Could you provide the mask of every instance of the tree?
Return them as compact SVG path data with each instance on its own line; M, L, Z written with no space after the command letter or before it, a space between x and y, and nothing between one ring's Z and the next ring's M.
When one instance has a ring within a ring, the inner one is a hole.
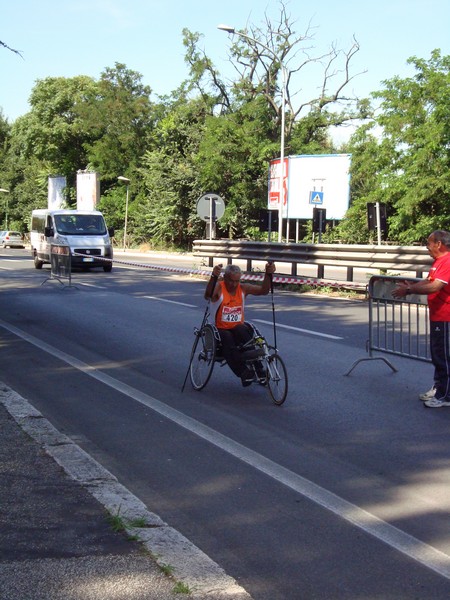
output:
M238 33L230 51L230 59L238 75L236 80L227 85L205 53L199 49L200 35L183 30L186 49L186 60L190 67L190 80L185 90L199 92L205 103L213 103L212 116L208 118L199 151L199 177L204 189L222 193L227 201L227 208L223 222L228 225L230 235L246 235L258 208L265 206L267 194L266 182L269 161L279 156L283 106L281 77L284 66L286 79L285 132L285 153L328 152L333 148L328 136L329 127L343 124L354 119L366 118L370 111L368 100L359 101L345 94L345 90L354 77L350 67L352 59L359 50L359 44L354 39L349 50L342 52L332 46L328 53L312 57L310 44L313 37L310 26L302 36L296 33L285 7L281 2L279 20L274 24L267 16L263 27L253 27ZM318 96L298 102L293 81L301 70L311 66L323 65L322 79Z
M116 63L114 68L106 68L86 103L82 104L77 113L83 118L84 126L92 132L92 140L88 140L85 145L90 168L101 173L104 180L115 180L119 174L130 173L141 164L141 160L148 147L148 142L155 118L150 100L151 88L142 84L142 75L127 68L124 64Z
M0 111L0 172L4 175L4 163L6 156L8 147L10 132L11 128L7 120L3 115L1 108ZM0 187L5 187L2 185L3 175L0 180Z
M41 196L41 182L43 177L45 185L50 174L59 174L65 176L68 183L67 196L69 203L75 204L75 184L77 171L86 168L99 171L102 178L102 189L104 193L112 186L116 185L118 174L131 174L139 165L146 148L153 120L149 98L150 89L142 85L140 75L117 63L114 69L106 69L99 81L83 76L68 78L48 78L38 81L32 91L30 100L31 108L30 112L16 120L12 126L7 155L10 174L11 187L14 191L11 204L23 212L23 219L28 218L26 211L46 204L48 195ZM105 209L109 208L105 196ZM0 119L0 138L2 130L2 124ZM111 206L111 212L115 215L115 209Z
M449 201L450 187L450 128L448 120L448 108L450 104L450 56L442 57L439 50L434 50L429 61L412 57L408 61L418 71L414 77L405 79L395 78L385 83L386 89L375 94L375 98L382 98L381 113L377 120L383 131L383 136L391 146L393 162L389 170L384 170L381 174L388 199L395 207L395 214L390 223L393 233L403 242L425 239L431 231L439 228L446 229L450 227Z
M412 57L407 62L415 67L416 73L413 77L402 79L398 77L383 82L385 88L372 95L381 101L379 114L370 126L372 132L376 126L382 133L378 136L370 135L370 129L359 130L353 137L349 149L353 154L352 181L352 207L348 214L351 219L365 211L365 203L376 201L388 203L390 237L403 245L423 240L435 229L448 229L450 225L449 201L450 191L450 129L448 117L448 107L450 103L450 56L442 57L439 50L434 50L429 61ZM365 180L364 186L358 184Z
M24 159L33 157L46 162L50 165L51 173L59 173L67 177L68 181L73 181L77 170L86 166L87 162L87 154L84 146L88 140L92 139L92 134L79 114L80 107L92 94L97 83L91 78L83 75L71 78L49 78L38 80L32 91L30 98L31 111L18 119L13 125L12 134L14 139L13 152Z
M200 234L202 225L196 214L196 201L203 194L200 186L197 156L200 141L204 133L206 115L209 110L202 98L188 100L181 89L173 95L172 101L167 101L164 107L159 107L162 112L153 132L151 148L145 153L140 173L146 193L139 206L139 220L137 217L135 228L138 236L143 238L150 237L156 245L167 243L186 247L189 242Z
M336 229L334 235L344 243L367 243L369 239L369 233L367 219L367 202L385 202L382 190L378 184L378 174L389 165L391 158L391 151L387 148L387 144L381 145L373 132L374 123L369 123L359 127L351 138L351 141L344 150L352 155L351 166L351 197L350 206L344 218Z
M315 116L317 128L321 129L341 125L355 119L365 118L366 105L358 105L357 99L345 93L347 86L358 74L351 74L351 60L359 50L359 44L355 38L347 51L338 50L334 43L326 53L313 55L314 48L310 46L314 39L312 27L308 26L303 34L298 35L284 4L280 2L280 17L276 24L266 16L264 28L258 27L250 27L249 37L253 39L239 37L232 47L231 54L242 68L238 71L242 80L247 79L244 90L254 95L262 92L275 116L278 128L281 127L282 107L280 77L284 64L286 71L286 111L285 135L288 145L296 123L307 117L310 124L315 122L311 116ZM317 84L318 94L311 98L299 99L298 92L291 92L299 73L313 67L318 78ZM331 112L331 107L338 108L338 112ZM238 33L247 34L247 30ZM313 127L311 134L316 133Z
M248 236L258 217L258 209L265 208L267 193L268 157L274 153L274 144L270 141L271 121L267 104L261 96L242 106L238 111L223 115L220 117L210 116L206 119L204 133L201 140L196 161L198 168L198 178L202 189L206 191L213 190L223 197L226 203L226 212L219 226L227 231L229 237L239 237Z
M250 26L248 30L236 31L236 40L230 48L230 59L239 77L228 89L206 54L198 49L199 36L184 29L184 43L187 48L186 59L191 68L192 81L202 94L207 87L216 93L217 101L225 112L236 109L236 103L247 102L263 94L274 118L273 140L279 139L282 113L282 70L284 65L286 73L286 140L289 141L296 123L311 112L316 115L322 115L323 120L318 127L338 126L350 121L367 117L370 108L367 101L361 101L346 93L349 83L361 73L352 74L351 62L360 48L355 37L348 51L339 50L333 43L326 53L313 55L314 32L310 25L303 34L297 34L283 2L280 2L280 15L276 24L266 15L263 27ZM314 67L318 78L317 87L319 93L312 98L299 98L295 83L300 73Z

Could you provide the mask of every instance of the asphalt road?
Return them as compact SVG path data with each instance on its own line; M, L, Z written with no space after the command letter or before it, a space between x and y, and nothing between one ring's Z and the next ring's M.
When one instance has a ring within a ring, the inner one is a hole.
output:
M264 387L243 388L226 368L216 368L206 389L197 393L189 386L181 393L193 338L193 327L200 324L204 308L203 283L185 274L117 265L109 275L100 270L74 274L70 290L53 280L42 284L50 270L36 271L25 251L0 251L0 379L30 401L50 421L108 469L145 504L215 560L257 600L298 599L445 599L450 595L450 497L449 492L450 410L425 410L416 395L431 386L431 365L395 357L398 373L392 373L382 361L362 362L348 378L344 374L355 360L365 356L368 311L365 302L301 296L274 292L278 347L288 367L290 391L284 406L274 407ZM250 300L246 314L272 339L271 296Z

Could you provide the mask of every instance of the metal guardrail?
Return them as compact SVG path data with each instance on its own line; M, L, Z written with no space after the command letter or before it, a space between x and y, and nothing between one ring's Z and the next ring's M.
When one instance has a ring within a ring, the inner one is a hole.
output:
M337 244L315 244L277 243L259 242L222 239L224 240L195 240L193 244L193 256L198 257L209 257L209 267L212 267L214 258L225 258L230 265L234 259L247 260L247 271L252 271L252 261L261 261L272 260L278 262L291 263L291 275L296 276L300 265L317 265L317 278L323 279L325 275L325 267L346 267L347 281L352 282L354 268L384 270L414 273L415 277L421 278L424 272L428 272L432 262L425 247L413 246L388 246Z
M397 277L383 276L374 276L370 279L368 288L369 298L369 337L367 344L368 357L357 360L345 375L349 375L360 362L370 360L383 360L394 372L398 371L386 358L372 355L374 352L378 352L410 358L427 362L431 362L429 347L429 316L426 296L420 295L409 295L402 300L392 298L392 292L399 280ZM401 279L412 283L417 282L417 278Z

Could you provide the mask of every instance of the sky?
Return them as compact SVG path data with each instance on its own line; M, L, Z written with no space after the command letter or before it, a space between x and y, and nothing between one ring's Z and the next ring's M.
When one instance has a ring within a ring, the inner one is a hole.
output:
M98 80L105 68L121 63L142 75L142 82L153 90L153 100L176 89L188 75L188 68L184 61L183 28L202 34L201 46L224 77L233 77L234 73L228 59L231 37L216 27L223 23L242 30L248 25L264 27L265 15L275 22L280 13L280 2L273 0L228 0L222 3L200 0L4 0L1 9L0 41L21 52L22 57L0 47L0 108L9 122L30 111L28 100L36 81L48 77L72 77L85 74ZM310 25L314 39L307 44L319 55L333 43L343 50L350 48L354 35L360 44L360 50L353 61L353 73L363 73L352 81L350 91L358 97L365 97L382 87L381 81L397 76L408 77L414 74L413 68L406 63L411 55L428 60L433 49L439 48L443 55L450 55L450 2L446 0L292 0L285 0L285 5L295 32L302 35ZM300 93L312 98L321 82L316 75L302 71L295 83Z

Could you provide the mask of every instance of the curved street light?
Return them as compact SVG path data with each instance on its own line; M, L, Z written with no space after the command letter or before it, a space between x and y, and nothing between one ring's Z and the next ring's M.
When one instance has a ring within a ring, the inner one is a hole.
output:
M126 184L126 200L125 213L124 230L123 251L126 252L127 227L128 213L129 191L129 187L130 179L127 178L123 176L118 176L118 180Z
M8 227L8 197L6 197L6 201L5 220L5 228L7 231ZM9 194L10 193L9 190L2 188L0 188L0 192Z
M282 95L281 118L280 162L279 179L279 195L278 222L278 242L282 242L283 205L284 201L284 163L285 141L285 106L286 96L287 74L285 65L273 50L258 40L246 34L235 30L235 28L227 25L222 24L217 26L218 29L226 32L232 35L236 35L240 37L248 40L262 47L280 63L282 74Z

